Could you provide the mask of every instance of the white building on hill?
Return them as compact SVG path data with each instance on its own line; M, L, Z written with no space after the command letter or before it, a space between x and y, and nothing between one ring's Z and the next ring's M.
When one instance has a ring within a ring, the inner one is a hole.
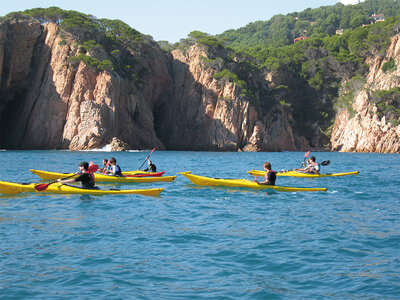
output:
M345 5L352 4L358 4L363 2L366 0L340 0L341 3Z

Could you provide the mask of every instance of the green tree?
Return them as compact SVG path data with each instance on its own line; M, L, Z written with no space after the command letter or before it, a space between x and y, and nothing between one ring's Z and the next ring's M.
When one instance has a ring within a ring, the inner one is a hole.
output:
M362 15L357 15L353 17L352 17L350 21L350 27L352 28L356 28L364 24L367 24L368 22L368 20L366 16Z

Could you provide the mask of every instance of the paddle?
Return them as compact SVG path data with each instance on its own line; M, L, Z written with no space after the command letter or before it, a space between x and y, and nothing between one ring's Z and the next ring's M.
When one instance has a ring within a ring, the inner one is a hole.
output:
M58 182L58 180L48 183L39 184L34 186L34 188L38 191L43 191L47 189L49 185L53 184ZM96 172L98 169L98 165L91 165L90 167L89 165L88 171L94 173L92 172ZM61 179L63 179L64 180L75 176L76 175L75 173L70 176Z
M300 167L302 167L304 164L306 159L310 153L310 151L307 151L304 156L304 159Z
M139 171L144 164L149 158L153 152L153 150L154 152L156 148L154 148L147 157L142 164L138 169Z
M325 160L327 161L322 161L321 164L322 166L326 166L330 164L330 160Z

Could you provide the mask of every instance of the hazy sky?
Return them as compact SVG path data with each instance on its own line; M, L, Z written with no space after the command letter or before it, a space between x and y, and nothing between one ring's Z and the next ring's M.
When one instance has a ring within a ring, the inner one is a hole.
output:
M39 7L45 8L55 6L68 10L73 10L93 15L99 18L116 19L122 20L133 28L144 34L150 35L156 40L166 40L172 43L177 42L182 38L186 38L191 31L198 30L212 35L221 33L229 29L237 29L257 20L267 20L277 14L285 14L297 11L299 12L307 8L316 8L322 6L335 5L339 0L232 0L204 0L200 1L186 0L99 0L95 1L90 0L4 0L0 7L0 17L10 12ZM341 0L347 4L358 0Z

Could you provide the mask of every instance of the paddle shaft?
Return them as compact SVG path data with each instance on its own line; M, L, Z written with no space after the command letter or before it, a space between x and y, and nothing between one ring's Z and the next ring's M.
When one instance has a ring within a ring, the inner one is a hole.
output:
M306 159L308 156L310 152L311 151L307 151L305 154L304 159L301 165L302 168L304 164Z
M75 172L74 174L64 178L61 179L63 180L68 179L73 177L77 175ZM53 184L58 182L58 180L48 183L48 185Z
M138 169L139 170L140 170L144 164L149 158L153 152L153 150L154 152L156 148L154 148L147 157L142 164Z
M39 191L42 191L47 189L49 185L53 184L58 182L58 180L48 183L39 184L35 185L35 187L34 188ZM63 178L63 180L70 178L76 175L75 172L74 174L67 177Z

